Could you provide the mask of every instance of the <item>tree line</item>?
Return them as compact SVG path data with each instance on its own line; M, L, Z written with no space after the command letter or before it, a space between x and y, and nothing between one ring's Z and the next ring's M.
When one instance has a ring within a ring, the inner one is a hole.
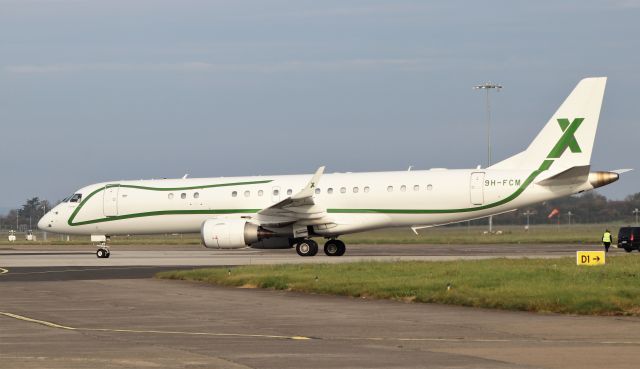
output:
M31 229L36 230L38 221L42 218L45 213L51 209L51 203L47 200L42 200L38 197L34 197L27 200L19 209L12 209L5 215L0 217L0 229L16 229L20 231L25 231Z
M559 220L561 224L576 223L606 223L610 222L634 224L638 214L633 211L640 208L640 192L628 196L623 200L610 200L595 191L591 191L583 194L552 200L500 215L494 216L494 224L503 225L526 224L526 215L529 214L529 224L555 224ZM8 214L0 217L0 229L16 229L23 231L36 228L38 222L45 213L51 209L51 202L34 197L29 199L18 209L11 209ZM486 220L481 219L470 222L474 224L485 224ZM548 218L552 212L556 213L553 217Z
M595 191L548 201L523 208L516 211L494 216L494 224L510 225L514 224L525 225L528 212L530 224L556 224L559 220L560 224L577 223L589 224L594 223L626 223L633 226L636 219L635 209L640 209L640 192L628 196L622 200L610 200ZM487 220L478 220L471 223L485 224Z

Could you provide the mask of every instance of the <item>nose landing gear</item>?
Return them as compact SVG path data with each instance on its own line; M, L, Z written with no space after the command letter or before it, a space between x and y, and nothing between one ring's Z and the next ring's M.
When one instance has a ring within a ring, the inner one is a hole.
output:
M98 249L96 252L96 256L99 258L109 258L110 256L110 251L108 246L107 243L110 238L108 236L102 235L91 235L91 241L97 244Z
M96 256L99 258L108 258L110 257L110 253L109 249L105 246L101 246L96 252Z

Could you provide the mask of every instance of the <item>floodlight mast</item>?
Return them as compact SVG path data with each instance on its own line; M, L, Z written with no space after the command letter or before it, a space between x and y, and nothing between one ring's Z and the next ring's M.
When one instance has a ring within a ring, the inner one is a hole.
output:
M487 134L487 167L491 166L492 162L491 134L491 110L489 90L493 90L500 91L504 86L490 82L486 82L479 85L474 86L473 89L480 90L484 90L486 98L486 112ZM492 233L492 215L489 218L489 232Z
M491 136L491 110L489 90L493 90L500 91L503 87L502 85L489 82L484 83L479 85L474 86L473 89L483 90L485 91L486 101L486 112L487 134L487 168L492 164Z

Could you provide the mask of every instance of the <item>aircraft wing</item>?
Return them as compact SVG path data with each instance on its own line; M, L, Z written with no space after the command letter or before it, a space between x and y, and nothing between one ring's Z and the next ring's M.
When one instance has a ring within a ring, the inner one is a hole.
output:
M257 220L263 225L267 226L271 225L276 226L282 226L299 222L306 225L315 224L326 223L326 221L318 221L326 217L326 208L316 203L314 198L315 190L324 171L325 167L321 166L315 173L307 185L299 192L269 207L262 210L257 213Z

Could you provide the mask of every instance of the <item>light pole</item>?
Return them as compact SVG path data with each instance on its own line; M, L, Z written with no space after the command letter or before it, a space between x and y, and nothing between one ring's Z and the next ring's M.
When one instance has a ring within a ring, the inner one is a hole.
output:
M530 216L535 214L537 213L529 210L525 211L527 212L522 213L522 215L526 216L526 225L525 230L527 230L528 231L530 227Z
M571 216L574 214L570 211L569 210L567 214L568 216L568 225L571 225Z
M19 226L19 217L20 209L17 209L16 214L16 232L20 231L18 230Z
M484 90L486 98L486 112L487 134L487 167L491 166L492 159L491 140L491 113L490 98L489 91L492 90L500 91L503 87L502 85L489 82L484 83L479 85L472 87L477 90ZM489 232L492 233L492 215L489 218Z
M637 227L638 224L638 215L640 212L640 210L637 208L635 208L632 213L635 214L635 221Z

